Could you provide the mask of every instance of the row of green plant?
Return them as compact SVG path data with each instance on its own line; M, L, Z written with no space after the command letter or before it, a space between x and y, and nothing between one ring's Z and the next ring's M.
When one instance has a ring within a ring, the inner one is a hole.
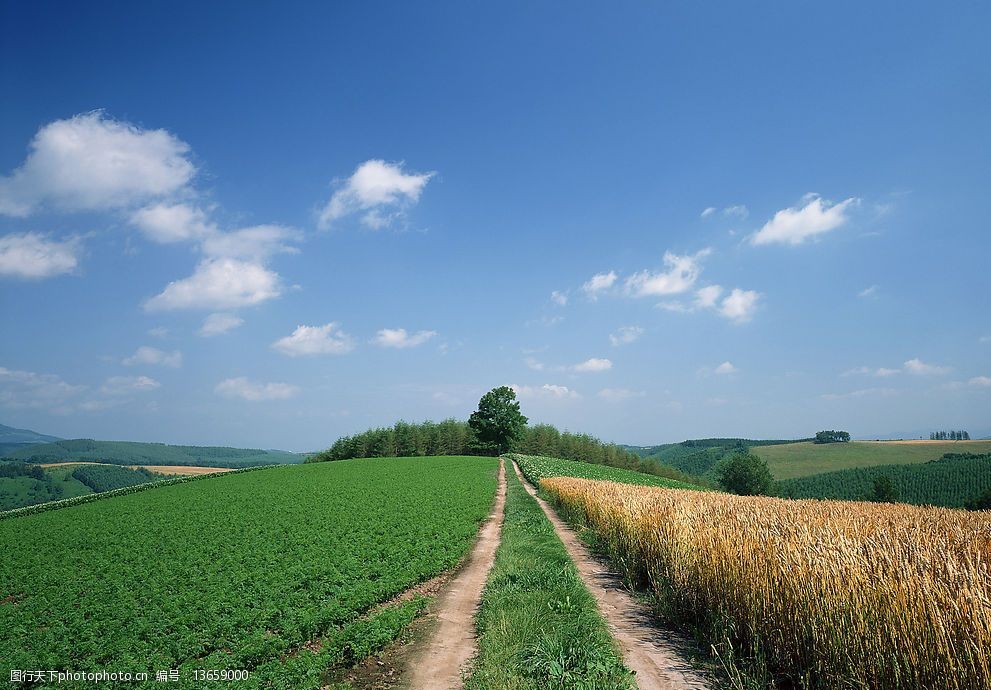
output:
M811 498L849 500L874 500L956 508L972 507L980 509L979 500L991 491L991 454L947 453L940 459L925 463L906 465L888 465L847 469L777 482L776 493L780 496L790 498Z
M124 488L157 480L163 477L143 468L132 468L116 465L81 464L72 471L71 476L85 485L95 493L99 493Z
M548 477L563 476L587 479L604 480L637 485L687 489L702 489L703 487L675 480L625 469L558 458L534 455L511 453L504 457L516 462L527 479L536 486L540 480Z
M375 606L457 564L473 543L478 527L490 511L496 487L496 459L455 457L451 458L341 462L220 475L178 486L145 485L156 489L0 521L4 557L0 565L0 677L8 678L10 669L47 669L151 671L178 667L187 678L193 669L249 669L252 680L226 687L321 688L328 659L350 664L381 641ZM127 687L159 687L152 681Z
M625 667L606 626L568 553L541 509L520 483L511 467L507 466L507 492L501 542L482 597L476 621L480 648L465 681L465 690L489 690L497 688L520 690L542 690L546 688L595 688L601 690L631 690L636 687L632 675Z

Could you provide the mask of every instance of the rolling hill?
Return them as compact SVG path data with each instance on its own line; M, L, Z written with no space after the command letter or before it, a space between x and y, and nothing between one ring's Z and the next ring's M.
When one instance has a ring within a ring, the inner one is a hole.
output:
M0 424L0 457L12 451L32 445L55 442L62 440L58 437L38 433L32 430L16 428Z
M16 449L8 453L3 459L37 463L77 462L97 462L124 465L190 465L210 467L238 468L274 464L294 464L303 462L304 455L289 452L223 447L166 445L167 444L114 441L97 441L89 439L73 439L33 445Z

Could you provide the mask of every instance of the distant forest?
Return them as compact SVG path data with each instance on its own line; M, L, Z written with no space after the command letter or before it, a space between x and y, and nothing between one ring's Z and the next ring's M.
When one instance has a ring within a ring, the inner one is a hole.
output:
M935 432L931 432L930 436L930 440L951 440L955 441L960 440L971 440L968 431L937 431Z
M381 427L338 439L330 448L309 457L306 462L322 462L367 457L406 457L444 455L469 455L486 454L477 448L467 422L451 419L440 422L409 423L401 421L390 427ZM549 424L536 424L525 428L521 437L514 444L510 451L531 455L540 455L618 467L685 481L691 481L682 472L654 460L645 458L620 446L603 442L593 436L562 431Z

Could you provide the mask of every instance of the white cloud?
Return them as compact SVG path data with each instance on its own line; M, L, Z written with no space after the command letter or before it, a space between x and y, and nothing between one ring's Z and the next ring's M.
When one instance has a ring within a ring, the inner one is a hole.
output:
M156 327L148 330L148 334L154 337L159 338L164 338L168 336L169 332L167 328L163 327Z
M581 397L576 391L570 389L566 386L551 384L545 384L539 387L531 386L521 386L514 384L510 384L510 388L514 391L519 398L563 400L566 399L577 399Z
M41 279L71 272L77 267L81 249L78 238L72 238L62 241L51 240L43 234L28 232L18 234L14 233L0 236L0 277L8 277L24 279Z
M707 207L701 212L700 217L703 218L707 218L715 214L719 210L715 207Z
M985 376L978 376L972 378L968 380L968 385L976 387L991 387L991 377Z
M126 366L143 365L156 365L165 366L176 368L180 367L182 363L182 355L180 351L174 351L170 353L148 346L140 346L133 355L122 360L122 364Z
M200 263L190 277L172 282L159 294L146 301L145 309L150 311L184 309L199 309L222 310L254 305L277 297L281 294L280 276L260 264L230 259L206 259Z
M0 405L12 408L36 408L57 411L75 396L85 390L85 386L68 384L55 374L39 374L34 372L15 370L0 367Z
M629 277L625 282L625 288L628 294L638 297L679 294L691 289L701 272L701 261L711 253L711 249L706 248L693 255L677 255L667 251L663 258L664 263L667 270L660 272L641 271Z
M851 391L846 393L832 394L823 394L821 398L827 400L832 400L853 399L866 397L883 396L888 396L896 394L896 390L889 388L869 388Z
M878 377L890 377L901 373L901 369L896 369L881 367L875 369L865 366L861 366L844 371L841 375L845 377L857 375L872 375Z
M632 399L645 397L646 393L643 391L636 391L624 388L604 388L597 393L597 396L611 403L617 403Z
M28 156L22 164L8 176L0 178L0 214L24 217L45 204L64 210L101 210L122 208L178 192L188 184L197 171L188 158L189 146L163 129L146 130L125 122L116 121L97 111L50 123L40 129L30 143Z
M879 285L871 285L870 287L866 288L858 293L858 298L868 298L875 297L879 288Z
M734 217L742 219L746 219L749 215L749 209L744 205L734 205L723 209L722 214L727 217Z
M603 358L590 358L570 368L574 371L581 373L595 373L607 371L611 369L613 365L611 360Z
M777 243L797 245L842 226L849 220L845 212L858 202L858 198L849 198L839 203L833 204L816 195L807 195L803 200L805 206L782 209L757 232L750 237L751 244L758 245Z
M699 289L696 293L695 306L698 308L715 308L718 299L723 292L723 288L719 285L710 285Z
M582 285L582 289L589 299L595 300L600 293L611 288L615 283L618 277L614 270L607 273L600 273L596 274L590 279Z
M750 321L756 311L760 297L758 292L751 290L742 290L735 287L728 296L723 299L718 310L721 315L737 323L742 323Z
M917 358L905 361L904 366L906 372L916 375L943 375L951 371L950 367L931 364L926 363Z
M617 331L609 336L610 341L613 346L618 346L632 343L639 339L644 332L644 329L638 326L625 326L619 328Z
M281 400L293 397L301 391L298 387L284 383L259 383L253 382L244 377L236 377L221 381L215 388L215 393L221 396L231 398L239 398L249 401Z
M313 326L299 325L290 336L284 337L273 343L272 347L282 353L291 357L333 354L345 354L354 350L354 341L349 335L341 331L335 321L321 326Z
M532 370L537 371L543 371L546 366L535 358L531 356L532 357L526 357L524 361L527 367Z
M236 315L229 313L219 312L208 315L205 319L202 326L198 332L201 337L211 337L227 333L243 324L244 320Z
M714 374L721 375L728 375L737 373L739 370L729 361L725 361L716 367L713 371Z
M217 233L217 226L209 221L205 213L200 209L185 203L158 203L137 210L130 216L130 222L152 241L163 244L193 241L198 241Z
M407 332L403 327L396 329L382 329L378 331L372 342L377 345L384 347L397 348L404 348L415 347L423 344L437 335L437 332L430 330L424 330L411 334Z
M568 295L563 292L555 290L551 294L551 301L556 304L560 306L566 306L568 302Z
M144 392L154 390L160 387L161 384L156 380L146 376L126 377L128 376L115 376L107 379L100 389L100 393L110 396L124 396L134 392Z
M202 249L206 256L239 259L261 262L276 253L297 253L299 250L284 243L290 241L297 241L301 239L300 233L294 229L272 224L248 227L224 233L216 233L206 237L202 243Z
M874 371L874 375L880 377L889 377L901 373L901 369L894 369L881 367Z
M987 335L979 337L979 342L983 344L986 343L991 343L991 335Z
M435 173L411 174L403 173L402 164L388 163L382 160L370 160L361 164L339 189L335 191L328 203L319 214L318 224L321 229L329 228L334 221L356 212L365 212L360 222L373 229L379 229L392 223L395 218L400 217L408 206L417 202L425 186Z

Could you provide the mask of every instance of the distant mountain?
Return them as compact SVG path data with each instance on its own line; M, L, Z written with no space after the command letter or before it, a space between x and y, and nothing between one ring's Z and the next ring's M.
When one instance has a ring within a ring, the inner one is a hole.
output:
M288 452L224 447L187 446L117 441L97 441L89 439L72 439L19 447L7 453L5 459L19 460L31 463L83 462L98 462L122 465L147 465L198 466L236 468L260 465L302 463L305 456Z
M58 437L38 433L34 431L30 430L11 427L0 424L0 457L10 452L31 445L44 443L55 442L62 440Z

